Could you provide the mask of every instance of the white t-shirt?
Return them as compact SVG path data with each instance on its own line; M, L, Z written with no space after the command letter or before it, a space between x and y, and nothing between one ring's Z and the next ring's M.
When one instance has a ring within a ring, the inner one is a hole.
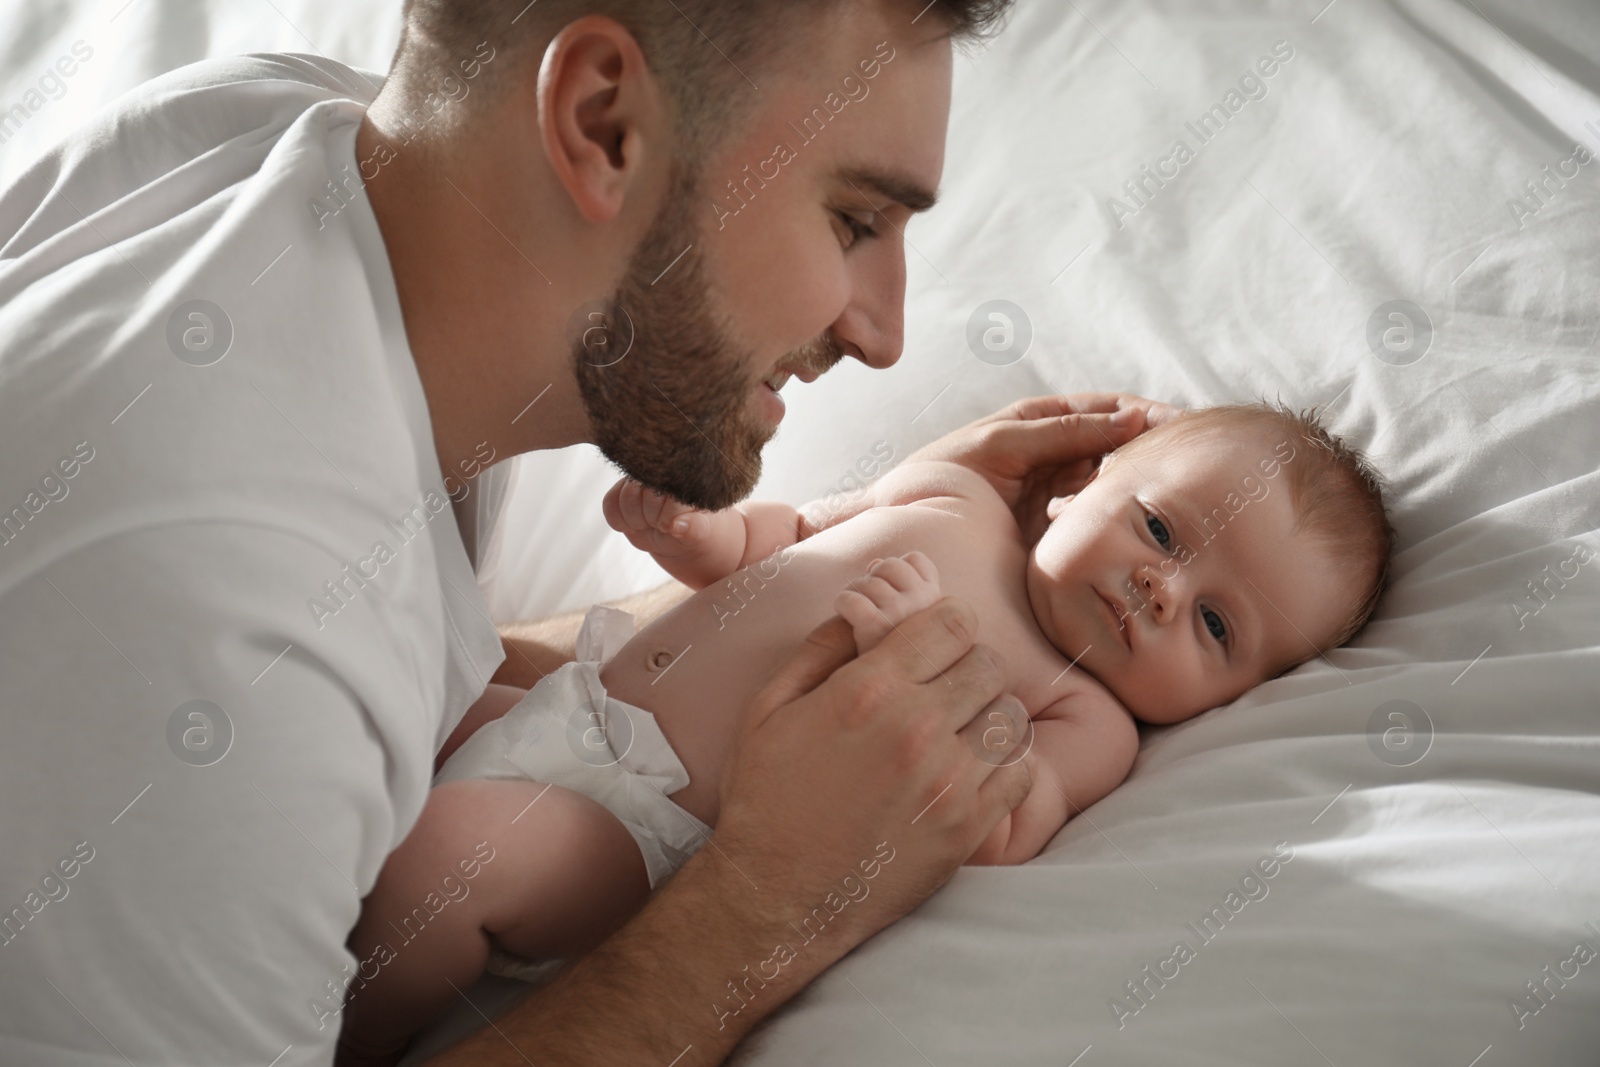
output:
M383 860L412 826L428 792L433 755L504 657L474 577L473 560L494 524L499 480L442 477L382 238L356 175L355 130L381 79L311 56L252 56L196 64L138 88L39 161L0 197L0 889L0 1064L258 1066L330 1062L343 990L358 963L343 945Z

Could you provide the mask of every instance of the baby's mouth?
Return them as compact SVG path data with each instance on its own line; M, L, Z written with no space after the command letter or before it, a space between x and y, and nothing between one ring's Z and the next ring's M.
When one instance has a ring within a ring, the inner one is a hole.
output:
M1118 641L1131 651L1131 627L1127 624L1128 613L1122 605L1115 599L1095 590L1097 594L1110 610L1112 618L1112 627L1114 635Z

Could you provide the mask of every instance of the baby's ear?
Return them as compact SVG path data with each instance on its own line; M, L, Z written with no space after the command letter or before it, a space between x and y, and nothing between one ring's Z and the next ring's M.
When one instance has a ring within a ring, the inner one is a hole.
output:
M1053 523L1070 502L1074 500L1077 493L1053 497L1047 502L1046 511L1047 519ZM1093 483L1113 456L1107 455L1102 458L1100 463L1091 471L1089 476L1079 491Z

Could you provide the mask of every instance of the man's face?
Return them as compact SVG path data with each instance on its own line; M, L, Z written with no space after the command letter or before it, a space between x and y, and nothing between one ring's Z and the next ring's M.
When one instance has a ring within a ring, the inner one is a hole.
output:
M1231 701L1287 664L1319 650L1355 607L1356 593L1337 572L1331 553L1294 529L1296 517L1283 467L1294 462L1294 446L1264 434L1206 430L1166 447L1116 457L1086 488L1063 507L1030 556L1026 585L1036 618L1050 641L1108 688L1138 719L1169 724ZM1276 462L1276 478L1264 474Z
M931 18L913 26L897 4L840 6L825 30L797 47L788 68L762 75L759 102L742 132L719 147L709 161L681 163L661 212L633 256L608 317L612 331L633 337L626 357L574 343L574 365L597 445L629 475L690 505L717 511L747 496L760 476L760 450L775 432L785 406L777 392L790 374L809 382L847 354L880 369L894 364L902 350L905 273L904 229L914 211L927 207L941 176L950 97L951 47Z

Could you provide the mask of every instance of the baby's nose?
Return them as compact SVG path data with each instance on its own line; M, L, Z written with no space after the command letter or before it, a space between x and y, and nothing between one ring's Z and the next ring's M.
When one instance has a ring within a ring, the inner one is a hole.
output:
M1170 594L1165 580L1154 572L1150 566L1144 564L1137 573L1134 584L1141 600L1152 608L1158 620L1166 614L1167 600Z

